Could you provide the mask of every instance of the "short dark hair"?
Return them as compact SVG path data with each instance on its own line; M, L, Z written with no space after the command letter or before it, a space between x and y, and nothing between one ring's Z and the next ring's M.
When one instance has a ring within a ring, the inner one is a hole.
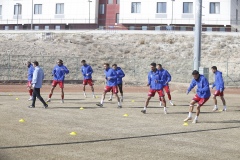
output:
M156 63L152 62L154 63L149 64L152 66L156 67Z
M104 63L104 65L107 65L105 66L109 67L109 63Z
M117 67L117 64L113 64L112 67L115 66Z
M198 75L200 73L196 70L195 69L192 73L192 75Z
M37 66L39 65L38 61L33 61L32 63Z
M81 63L86 63L86 60L82 60Z
M58 60L59 62L63 64L63 60L59 59Z
M210 67L215 70L217 70L217 67L215 66Z
M156 64L161 67L163 66L160 64Z

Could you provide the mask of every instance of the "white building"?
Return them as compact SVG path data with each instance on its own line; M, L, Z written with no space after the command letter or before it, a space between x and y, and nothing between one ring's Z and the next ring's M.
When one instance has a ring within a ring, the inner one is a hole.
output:
M148 29L145 27L151 28L148 26L156 26L156 24L161 24L179 26L180 30L186 30L187 26L191 25L192 27L195 23L195 15L196 5L195 0L121 0L120 7L120 12L119 23L120 23L133 29L137 26L143 29ZM238 0L202 0L202 20L203 26L210 26L206 29L212 29L209 27L219 26L217 27L235 26L239 25L238 12L240 9L240 5Z
M63 25L65 29L65 27L72 24L80 24L78 25L85 24L97 24L98 18L98 0L40 0L0 0L0 24L6 29L10 27L17 28L17 27L25 29L29 29L31 23L33 23L33 29L39 29L37 28L46 29L60 29Z
M0 0L0 29L31 29L31 25L33 29L85 29L108 28L108 26L117 26L117 28L122 27L122 29L154 30L162 30L174 28L174 30L194 30L196 4L195 0ZM236 30L240 25L238 13L240 9L239 0L202 0L202 17L203 31L229 31Z

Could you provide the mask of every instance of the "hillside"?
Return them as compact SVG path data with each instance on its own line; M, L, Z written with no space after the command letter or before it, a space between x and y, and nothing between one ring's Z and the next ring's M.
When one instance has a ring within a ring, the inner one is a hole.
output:
M27 60L38 60L45 71L46 75L46 79L51 79L51 70L55 64L56 60L59 58L63 59L65 65L69 68L71 73L67 78L74 80L82 79L79 69L81 60L84 59L94 68L94 79L101 82L103 78L103 70L102 65L105 61L111 64L116 63L126 72L125 83L130 84L146 84L147 74L151 62L161 63L172 75L172 81L177 82L189 82L191 79L191 74L193 67L193 51L194 39L193 32L184 33L164 32L135 32L113 31L96 31L88 32L84 31L58 32L22 32L0 32L0 55L1 59L0 66L1 73L0 80L15 79L20 80L26 78L26 68L24 65ZM202 40L202 45L201 66L208 67L215 65L222 71L226 81L230 85L238 85L239 81L240 55L240 43L238 33L207 34L203 33ZM213 81L211 72L210 74L210 82Z

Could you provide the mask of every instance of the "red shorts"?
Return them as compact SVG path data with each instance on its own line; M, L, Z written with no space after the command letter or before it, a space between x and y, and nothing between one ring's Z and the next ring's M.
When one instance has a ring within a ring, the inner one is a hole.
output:
M58 83L60 88L64 88L64 82L62 81L53 80L52 85L54 87L58 86L57 85Z
M221 93L220 90L216 90L214 93L215 96L224 96L223 90Z
M158 93L159 97L164 97L164 93L163 90L156 90L150 89L148 93L148 96L153 97L154 97L156 92Z
M92 79L84 79L83 81L83 85L85 85L89 84L89 86L93 86L94 85Z
M118 92L118 86L105 86L104 92L105 91L106 92L110 92L111 91L115 94L119 93Z
M206 101L207 103L207 101L209 98L210 97L206 98L201 98L196 94L193 99L194 101L198 102L198 103L201 107Z
M27 83L27 87L31 87L31 82L33 81L28 81Z
M163 87L166 93L170 93L170 90L168 84L167 86Z

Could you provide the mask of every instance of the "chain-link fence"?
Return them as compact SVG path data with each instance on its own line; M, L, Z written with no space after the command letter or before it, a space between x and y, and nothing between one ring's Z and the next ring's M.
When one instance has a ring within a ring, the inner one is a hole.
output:
M56 64L56 59L62 59L67 67L70 71L70 75L67 75L66 80L82 80L82 75L80 70L81 64L81 60L85 59L87 63L91 65L94 71L93 75L93 79L100 82L104 80L104 76L103 63L106 62L110 63L110 65L115 63L122 68L126 75L124 78L124 83L131 85L139 85L147 83L147 74L150 69L150 63L154 62L162 64L164 68L168 70L172 76L172 82L178 82L189 83L192 78L191 74L193 67L193 59L172 59L171 61L160 58L162 57L148 58L123 58L125 57L119 58L114 56L110 56L102 58L96 57L87 56L83 57L63 56L32 56L20 55L2 54L0 57L0 80L8 81L9 80L26 80L27 76L27 69L26 62L29 61L37 60L42 68L44 69L45 75L45 80L51 80L52 76L51 72L53 68ZM240 73L236 71L240 67L240 63L225 61L226 62L206 61L202 61L201 66L209 69L209 81L210 83L214 81L214 76L211 70L211 66L217 66L219 70L223 73L223 77L226 85L231 86L240 86Z

